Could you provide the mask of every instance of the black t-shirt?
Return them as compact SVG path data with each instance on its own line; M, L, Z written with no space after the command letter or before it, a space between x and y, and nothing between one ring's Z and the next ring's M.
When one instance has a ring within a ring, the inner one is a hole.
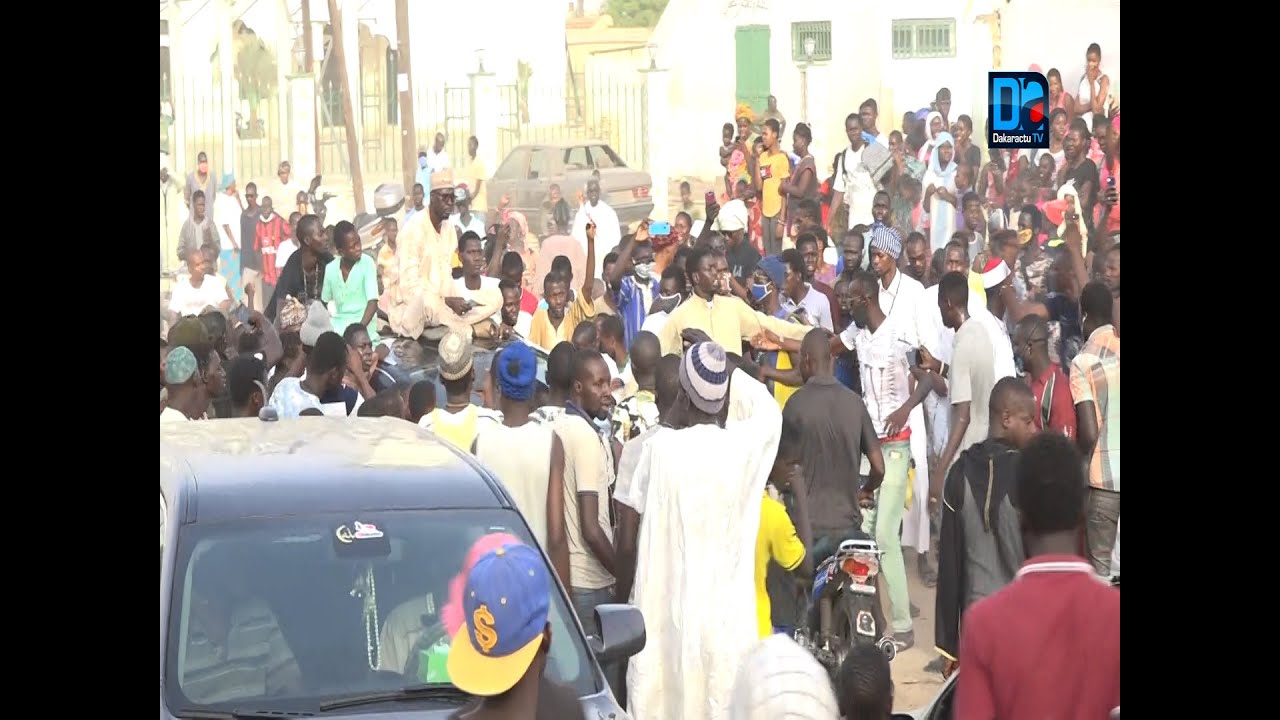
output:
M749 284L761 257L752 244L745 237L735 246L726 246L726 259L729 271L740 283Z
M257 208L247 210L242 214L240 226L241 232L241 270L249 269L261 272L263 268L263 257L261 252L255 248L255 232L261 216L261 211Z
M544 675L540 680L536 714L536 720L568 720L584 717L584 712L579 700L571 689L548 679ZM477 700L449 715L447 720L461 720L476 709L481 702Z
M855 474L868 447L877 442L871 418L861 398L832 377L813 377L792 395L783 410L784 422L791 422L800 430L803 467L811 524L814 535L847 533L861 525L861 515L857 500L857 485L851 481L851 473Z
M334 259L330 255L322 254L318 257L314 283L307 282L302 268L304 250L300 249L291 254L285 265L280 271L275 289L264 313L269 320L275 321L278 302L289 296L295 297L304 305L313 300L319 299L323 285L325 268Z
M355 408L359 395L358 391L346 385L342 385L336 390L328 393L319 399L322 404L327 404L341 402L345 404L348 416L352 414Z

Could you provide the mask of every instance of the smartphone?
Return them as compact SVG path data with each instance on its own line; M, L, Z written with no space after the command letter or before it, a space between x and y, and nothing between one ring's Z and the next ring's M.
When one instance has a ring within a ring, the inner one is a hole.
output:
M1109 176L1106 182L1108 189L1115 189L1116 185L1115 176Z
M705 204L709 206L716 204L716 195L714 191L707 191L704 196Z
M251 312L248 307L241 305L234 311L234 318L240 323L247 324L251 316Z
M671 226L669 222L661 221L663 222L654 222L649 225L649 234L652 236L662 236L669 235L671 231Z
M911 349L905 354L910 367L920 367L920 355L918 349Z

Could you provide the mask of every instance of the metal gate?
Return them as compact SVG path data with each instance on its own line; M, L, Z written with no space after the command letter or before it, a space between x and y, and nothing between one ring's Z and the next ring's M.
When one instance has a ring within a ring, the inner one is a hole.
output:
M590 83L581 95L572 87L563 88L521 83L499 86L499 158L505 158L513 148L521 144L570 143L591 139L605 141L630 167L647 169L647 87L641 82L626 82L602 79Z
M420 86L414 90L414 102L416 145L418 149L432 146L437 133L445 133L445 148L449 155L454 168L463 167L467 154L467 141L474 132L472 89L468 86L453 87L447 86Z

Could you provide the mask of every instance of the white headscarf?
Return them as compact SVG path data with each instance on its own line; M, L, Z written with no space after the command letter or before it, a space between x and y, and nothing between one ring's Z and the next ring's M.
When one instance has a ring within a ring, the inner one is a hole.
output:
M945 133L947 129L942 121L942 116L940 112L936 111L929 112L924 121L924 125L926 141L919 151L917 159L922 162L928 164L933 148L936 147L937 139L934 135L932 129L932 120L936 117L945 126L941 129L940 134Z
M955 141L949 132L942 131L934 139L933 145L934 151L929 162L930 170L942 186L947 186L951 184L954 175L958 168L958 164L954 153ZM941 167L939 148L949 144L953 149L953 157L946 167Z
M726 203L720 210L717 220L718 229L723 232L732 232L746 229L749 215L744 202L737 198Z

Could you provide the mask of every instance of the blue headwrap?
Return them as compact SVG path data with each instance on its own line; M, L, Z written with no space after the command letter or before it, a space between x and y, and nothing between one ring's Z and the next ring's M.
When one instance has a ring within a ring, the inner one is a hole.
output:
M503 396L518 401L525 401L532 397L535 385L537 364L534 352L531 347L522 342L515 342L504 348L494 360L498 365L499 388Z

